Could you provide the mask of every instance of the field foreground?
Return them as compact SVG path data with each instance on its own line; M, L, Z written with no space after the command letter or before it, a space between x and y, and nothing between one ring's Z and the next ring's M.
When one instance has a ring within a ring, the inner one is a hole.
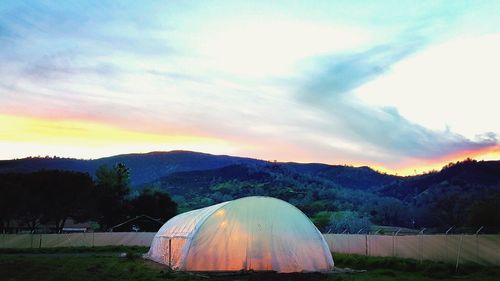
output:
M131 280L255 280L363 280L473 280L490 281L497 280L500 275L500 268L496 267L488 268L470 265L462 266L457 273L453 266L432 262L419 263L418 261L392 258L380 258L338 254L334 254L336 267L343 268L365 269L367 272L322 274L318 273L297 273L287 274L246 272L213 274L174 272L159 264L139 258L148 249L143 247L98 247L96 248L68 248L32 250L0 250L0 280L16 281L21 280L26 281L35 280L39 281L50 280L86 281L91 280L118 280L122 281ZM126 257L120 257L123 252L127 253Z

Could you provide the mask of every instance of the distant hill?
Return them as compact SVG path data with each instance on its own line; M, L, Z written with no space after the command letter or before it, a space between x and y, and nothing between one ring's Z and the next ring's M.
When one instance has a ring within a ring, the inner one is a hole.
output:
M498 189L500 192L500 161L482 161L466 160L458 163L452 163L444 167L440 171L417 176L407 177L402 181L395 182L384 187L381 191L382 194L402 199L409 200L433 188L437 188L440 186L458 186L464 188L476 188L476 192L482 189Z
M125 154L91 160L64 158L29 158L10 160L0 160L0 173L11 172L30 172L42 170L67 170L85 172L93 175L98 167L102 165L114 165L118 163L124 163L131 171L131 183L135 187L150 183L168 175L179 172L211 170L233 165L266 166L269 162L255 159L223 155L216 155L187 151L171 151L169 152L153 152L141 154ZM398 177L379 173L368 167L356 167L337 165L331 165L315 163L279 163L275 164L292 172L332 180L342 186L359 189L368 189L385 185L394 181Z
M312 217L324 215L324 212L353 211L379 225L389 225L411 227L440 227L451 226L496 225L494 220L485 221L482 219L497 218L489 213L500 213L500 161L480 161L468 160L447 165L440 171L415 176L401 177L380 173L368 167L355 167L314 163L308 164L271 162L248 158L209 154L186 151L173 151L120 155L92 160L86 160L55 158L34 158L0 161L0 172L27 172L58 169L86 172L92 175L100 165L113 165L123 162L130 170L132 187L137 190L146 187L160 189L172 195L182 211L203 207L220 202L251 195L273 196L290 202Z
M249 158L237 157L222 155L216 155L187 151L171 151L169 152L153 152L142 154L126 154L92 160L86 160L66 158L28 158L12 160L6 160L0 161L0 173L11 172L31 172L41 170L69 170L73 171L86 172L93 175L98 167L102 165L114 165L118 163L124 163L131 171L131 185L138 186L152 182L157 179L175 172L198 170L213 169L235 164L260 164L265 162L263 161Z
M451 164L439 171L417 176L401 177L383 174L366 167L335 166L319 164L279 163L266 163L257 165L239 164L208 170L176 172L159 179L153 185L172 194L181 207L188 209L197 208L245 196L256 195L271 196L283 199L297 206L310 216L326 211L330 212L352 210L369 217L372 221L382 225L392 225L412 227L420 226L431 227L468 226L479 223L486 225L494 222L484 222L479 219L485 211L500 209L500 161L467 161Z

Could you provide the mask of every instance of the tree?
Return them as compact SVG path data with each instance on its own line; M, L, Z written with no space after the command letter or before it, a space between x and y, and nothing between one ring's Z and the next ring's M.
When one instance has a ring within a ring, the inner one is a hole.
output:
M85 173L62 171L46 171L38 174L38 176L44 178L38 181L43 186L40 186L44 192L44 208L42 222L47 223L53 223L57 233L61 233L64 227L66 220L70 217L78 221L82 221L89 218L91 214L88 209L92 206L92 198L91 197L94 187L92 179L89 175Z
M96 171L96 184L101 187L106 188L111 192L123 199L129 194L130 190L130 172L128 168L122 163L118 163L110 168L106 165L101 165Z
M128 204L127 197L130 191L130 176L129 169L124 164L120 163L110 168L105 165L100 166L96 171L96 193L95 195L98 200L97 209L98 213L96 218L103 229L107 229L126 218Z
M370 200L365 208L365 212L370 214L371 218L374 223L382 225L403 226L409 226L409 223L411 215L411 210L403 202L398 199L390 197L381 197Z
M34 233L39 224L42 222L46 209L47 205L44 203L46 199L46 195L43 181L45 180L43 172L38 172L25 175L19 179L21 188L19 194L22 199L20 202L18 216L20 222L26 224L29 228L31 233Z
M417 223L420 226L430 227L443 226L449 227L450 226L467 226L467 211L473 202L479 200L480 193L474 191L472 192L468 190L467 186L455 185L445 181L432 186L418 196L415 199ZM473 187L472 186L473 190L479 187Z
M469 217L468 219L469 225L479 227L479 226L498 227L500 224L500 216L497 215L500 214L500 196L496 196L498 197L477 202L472 205L469 210Z
M138 197L131 200L131 203L133 211L133 215L137 216L142 215L147 215L165 222L172 217L176 215L177 211L177 204L172 200L168 194L160 191L144 188Z
M82 216L88 207L93 186L92 178L87 174L75 172L52 170L54 171L41 171L32 173L18 174L3 174L0 179L0 219L3 229L8 228L10 221L14 219L21 223L25 224L29 227L31 232L34 232L40 223L49 224L54 224L56 231L61 232L68 217L76 218Z
M2 174L0 177L0 232L4 232L8 231L11 221L16 218L19 212L19 205L22 198L18 195L21 188L18 183L12 180L12 175L8 174Z
M328 231L327 226L329 225L333 212L323 211L317 213L312 217L312 221L315 225L320 231Z

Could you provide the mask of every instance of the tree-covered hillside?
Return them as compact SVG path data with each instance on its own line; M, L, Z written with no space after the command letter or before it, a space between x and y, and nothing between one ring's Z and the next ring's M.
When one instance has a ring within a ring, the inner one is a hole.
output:
M271 196L283 199L298 207L313 219L320 228L326 230L338 225L348 225L365 226L370 224L413 227L500 226L500 197L500 161L478 161L470 160L449 164L441 170L417 176L401 177L379 173L367 167L356 167L320 164L283 163L228 156L221 156L185 151L122 155L94 160L85 160L50 158L36 158L0 161L0 172L27 172L40 170L59 169L89 173L95 180L97 167L104 165L111 167L122 162L130 171L131 196L137 196L144 188L170 193L182 211L208 206L220 202L255 195Z
M198 208L224 201L252 195L273 196L287 201L295 205L317 221L326 220L319 225L326 227L328 219L337 212L350 212L348 216L358 217L350 223L368 218L373 224L411 227L490 226L500 226L500 221L490 212L500 212L500 172L500 162L478 162L466 159L466 161L448 165L441 171L414 177L398 177L380 174L368 168L359 168L310 164L269 163L265 165L234 165L218 169L173 173L152 184L157 188L164 190L171 194L183 210Z
M438 172L434 172L418 176L405 178L405 180L395 182L384 187L379 193L384 196L394 197L412 207L416 220L425 221L425 225L432 226L500 226L500 161L478 161L468 159L457 163L451 163Z

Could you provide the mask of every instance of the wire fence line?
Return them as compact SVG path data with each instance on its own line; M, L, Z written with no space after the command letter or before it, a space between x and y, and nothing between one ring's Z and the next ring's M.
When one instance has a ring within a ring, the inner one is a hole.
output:
M437 234L425 235L423 233L416 235L406 235L402 236L396 235L356 234L323 234L332 252L388 257L412 258L420 261L425 260L438 261L456 264L471 263L475 263L483 265L500 265L500 235L494 234Z
M400 235L432 234L500 234L500 227L483 226L475 227L444 227L422 228L417 229L415 228L411 228L392 226L372 226L358 229L354 229L350 226L346 227L348 228L343 228L335 230L331 228L327 229L326 233L339 234L369 234Z
M325 239L332 252L339 253L359 254L369 256L378 256L408 258L419 260L426 260L439 261L456 264L471 263L500 266L500 235L496 234L426 234L422 233L414 235L397 235L398 233L391 235L367 234L324 234ZM119 245L130 246L150 246L154 236L155 232L88 232L86 233L52 234L0 234L0 248L39 248L113 246Z

